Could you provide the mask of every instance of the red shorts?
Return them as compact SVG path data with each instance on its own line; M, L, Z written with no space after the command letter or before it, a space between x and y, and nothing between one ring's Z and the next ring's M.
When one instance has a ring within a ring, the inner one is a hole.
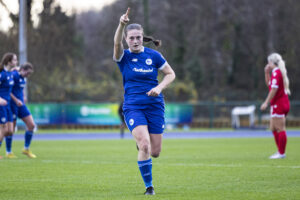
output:
M277 102L272 105L271 106L271 115L272 119L273 117L277 117L281 118L286 116L288 113L290 109L290 105L289 101L284 101L286 102Z

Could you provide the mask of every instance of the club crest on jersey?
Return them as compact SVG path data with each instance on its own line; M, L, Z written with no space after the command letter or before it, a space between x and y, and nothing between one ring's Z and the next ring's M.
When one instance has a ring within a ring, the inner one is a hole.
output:
M145 59L147 60L145 61L147 65L151 65L152 63L152 59L148 58L149 59Z
M137 58L133 58L132 61L133 62L137 62L139 60Z
M131 127L134 123L134 120L132 119L129 120L129 124Z

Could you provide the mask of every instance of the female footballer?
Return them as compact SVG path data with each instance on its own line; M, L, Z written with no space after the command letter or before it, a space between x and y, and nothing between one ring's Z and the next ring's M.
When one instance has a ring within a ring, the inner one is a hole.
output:
M143 41L148 42L153 42L156 46L160 46L160 41L155 40L151 37L144 36L142 25L136 24L128 24L130 8L128 8L126 13L121 16L119 24L114 37L114 48L113 59L116 61L123 76L124 96L123 112L125 117L125 121L135 140L138 146L138 159L137 163L143 179L146 189L145 195L153 195L155 194L152 182L152 160L150 155L155 158L159 156L162 146L162 135L164 128L165 121L164 116L164 100L161 91L165 88L175 79L175 74L173 70L162 55L157 51L143 46ZM159 84L157 79L158 71L162 71L164 75L163 79ZM122 42L124 37L129 49L124 49Z
M291 93L289 87L289 80L288 78L284 60L282 58L278 53L273 53L268 56L268 63L265 67L265 82L269 88L269 92L267 97L264 102L261 106L261 110L265 110L270 102L271 112L270 128L273 133L277 147L278 151L274 154L269 157L271 159L276 159L285 158L285 151L287 142L286 127L285 128L286 117L289 111L290 107L289 99L288 97Z

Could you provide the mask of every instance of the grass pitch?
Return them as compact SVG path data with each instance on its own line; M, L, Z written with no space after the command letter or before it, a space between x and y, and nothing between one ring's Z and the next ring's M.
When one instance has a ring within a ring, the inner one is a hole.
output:
M14 141L13 150L18 157L17 159L0 159L0 199L7 200L42 200L46 199L53 200L79 199L83 200L100 199L118 200L123 199L133 200L138 199L156 199L171 200L182 199L186 200L213 199L248 200L285 199L300 199L300 137L288 138L287 157L281 160L269 160L268 156L275 152L275 145L272 138L197 139L172 139L164 140L162 153L159 159L153 159L153 180L156 196L144 196L143 193L145 189L136 163L137 153L134 140L93 140L77 141L73 140L67 141L33 141L32 150L38 157L37 159L29 159L20 153L23 145L23 141ZM1 148L0 154L4 155L5 144Z

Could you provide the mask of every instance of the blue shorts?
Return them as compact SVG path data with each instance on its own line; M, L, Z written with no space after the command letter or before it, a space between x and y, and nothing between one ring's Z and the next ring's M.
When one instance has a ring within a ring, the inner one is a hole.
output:
M8 122L13 122L13 118L12 113L10 107L10 105L5 105L7 106L0 106L0 124L4 124Z
M15 104L12 103L11 106L11 110L13 115L13 119L14 121L17 120L17 117L21 119L30 115L31 115L31 114L26 105L24 103L23 105L19 107Z
M132 131L136 126L143 125L147 125L149 133L154 134L162 134L164 130L165 125L164 110L164 104L156 103L158 104L144 105L124 105L123 110L123 112L128 129L132 132Z

